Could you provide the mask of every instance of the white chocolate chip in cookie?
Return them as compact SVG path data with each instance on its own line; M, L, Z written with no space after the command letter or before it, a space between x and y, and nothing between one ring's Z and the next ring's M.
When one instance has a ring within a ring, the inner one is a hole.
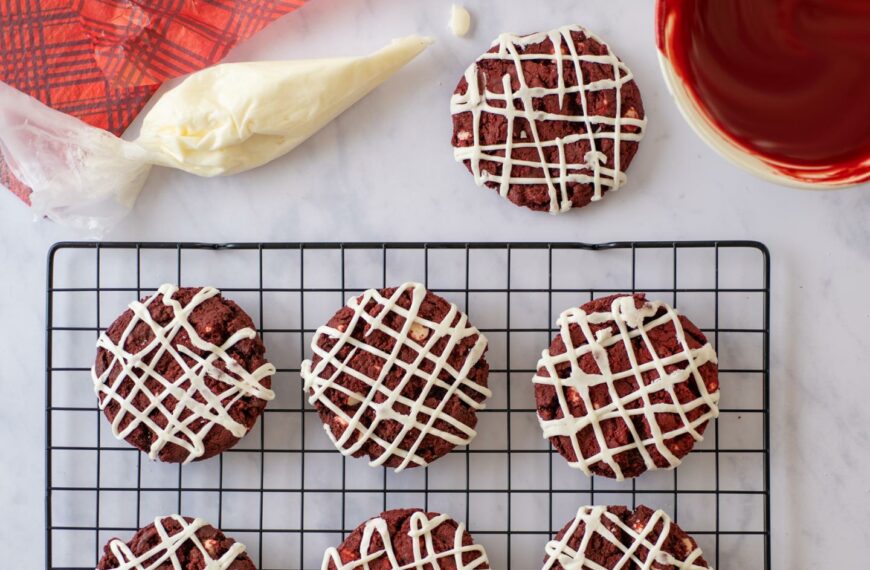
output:
M687 552L692 552L695 548L693 540L691 538L685 537L687 538L683 538L682 542Z
M428 337L430 332L428 328L417 322L413 322L410 328L409 336L414 340L418 342L424 342Z
M579 406L582 402L582 398L579 393L575 388L569 387L565 387L565 394L569 402L575 405Z
M214 539L210 538L203 541L203 546L210 557L214 559L218 559L218 549L219 543Z

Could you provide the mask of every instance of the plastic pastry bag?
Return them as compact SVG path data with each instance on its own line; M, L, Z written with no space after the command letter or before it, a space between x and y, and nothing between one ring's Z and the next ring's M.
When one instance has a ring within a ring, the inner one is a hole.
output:
M3 24L3 46L0 50L0 80L54 108L121 136L163 81L207 67L219 61L238 43L253 35L276 19L304 5L306 0L219 0L197 1L133 0L17 0L0 2L0 20ZM15 178L0 155L0 182L28 203L31 190Z
M31 202L36 215L101 236L131 210L153 164L171 167L202 176L229 175L256 168L292 150L411 61L431 43L430 39L413 36L398 40L366 57L296 61L226 64L195 73L164 95L145 115L139 139L129 142L47 106L0 82L0 149L14 175L32 189Z

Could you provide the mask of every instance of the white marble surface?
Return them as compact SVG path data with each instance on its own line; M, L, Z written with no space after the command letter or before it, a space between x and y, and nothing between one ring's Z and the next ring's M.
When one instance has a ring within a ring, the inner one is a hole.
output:
M772 382L773 550L775 568L855 568L870 538L867 522L870 420L867 404L870 312L863 300L870 275L870 234L866 222L870 207L867 189L816 193L781 188L757 180L725 164L692 133L669 98L655 58L652 2L625 0L467 1L476 21L470 38L456 39L446 30L450 1L313 0L309 6L274 25L232 54L232 60L329 56L371 51L396 36L419 33L436 36L439 41L420 59L289 156L254 172L227 179L205 180L165 170L155 170L132 216L108 238L122 240L262 241L275 240L507 240L590 241L665 239L754 239L766 242L773 254ZM556 218L515 208L473 185L468 174L451 159L448 98L463 69L499 32L548 29L568 22L581 22L608 39L619 55L631 65L643 92L650 122L647 138L630 172L629 185L600 204ZM0 345L5 346L0 378L7 400L0 408L0 442L6 457L0 464L0 527L6 567L37 568L43 541L43 422L44 258L50 243L79 236L48 223L33 223L28 211L10 195L0 194Z

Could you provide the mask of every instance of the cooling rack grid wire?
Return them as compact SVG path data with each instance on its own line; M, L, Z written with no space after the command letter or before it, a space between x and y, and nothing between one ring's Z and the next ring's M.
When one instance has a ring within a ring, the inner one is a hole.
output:
M159 515L177 513L204 518L245 544L260 569L319 568L323 552L367 518L389 508L416 507L447 513L464 522L488 551L493 568L540 568L545 542L585 504L643 504L667 510L699 543L716 569L770 568L769 367L769 254L759 242L714 242L626 242L594 245L575 243L274 243L252 244L135 243L63 243L53 246L48 258L46 324L46 558L49 569L92 569L110 537L125 538ZM562 310L608 294L637 291L672 304L702 328L719 352L722 414L678 470L647 473L635 480L619 483L573 471L542 437L535 415L532 379L538 357L556 332L555 321ZM303 397L299 368L314 331L352 296L368 288L396 285L417 280L461 307L489 339L490 386L495 393L479 416L478 437L466 448L458 448L429 467L398 473L368 466L366 460L341 457L328 440L316 413ZM152 463L138 451L115 439L95 400L90 375L97 335L132 301L151 293L165 282L219 288L253 316L278 372L272 382L277 395L249 435L219 458L183 466Z

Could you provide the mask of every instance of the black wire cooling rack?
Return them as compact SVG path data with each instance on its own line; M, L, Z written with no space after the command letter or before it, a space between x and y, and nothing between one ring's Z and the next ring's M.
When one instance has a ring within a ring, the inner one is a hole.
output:
M177 513L204 518L244 543L260 569L319 568L323 551L369 517L389 508L420 507L449 514L462 521L487 549L493 568L540 568L545 542L585 504L643 504L666 509L700 544L717 569L771 568L770 538L769 389L769 253L760 242L559 243L287 243L235 244L161 243L59 243L48 256L46 368L46 567L93 569L107 540L116 536L124 539L159 515ZM634 481L619 483L571 470L542 437L536 419L531 381L537 359L555 333L555 319L562 310L610 293L641 291L677 306L705 331L719 352L722 414L678 470L647 473ZM462 307L490 340L492 398L479 418L478 438L428 467L396 474L338 454L326 438L316 414L303 398L298 369L314 330L351 296L368 288L400 284L416 280ZM152 463L135 449L115 440L97 405L89 374L97 335L132 301L150 293L164 282L218 287L254 316L277 372L272 385L278 394L247 438L217 459L181 466Z

